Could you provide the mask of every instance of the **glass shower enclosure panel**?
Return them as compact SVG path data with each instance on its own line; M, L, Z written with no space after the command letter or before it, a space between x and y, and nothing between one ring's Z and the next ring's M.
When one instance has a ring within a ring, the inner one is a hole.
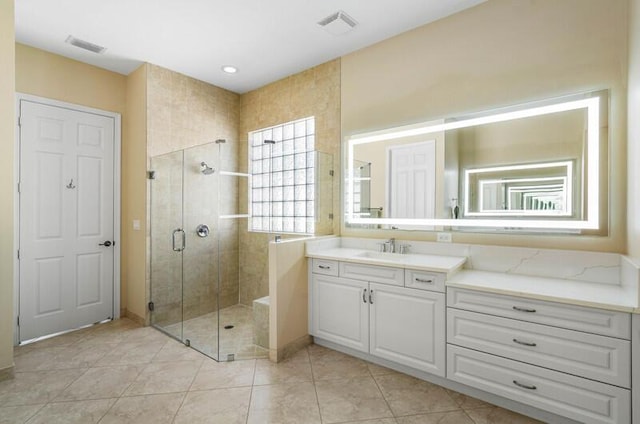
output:
M148 306L151 310L151 324L157 328L182 341L183 291L183 253L183 152L179 151L158 156L151 158L151 169L149 177L151 181L151 206L150 210L151 262L151 302Z
M217 143L209 143L184 150L184 201L185 207L184 220L186 243L187 247L183 253L183 339L186 344L215 359L219 359L219 280L219 255L218 240L220 236L220 229L218 223L219 164L220 160L219 147Z
M215 165L219 162L218 147L215 142L151 158L151 204L150 208L151 226L151 273L150 304L152 325L187 345L192 347L213 358L218 359L219 264L218 235L218 173Z

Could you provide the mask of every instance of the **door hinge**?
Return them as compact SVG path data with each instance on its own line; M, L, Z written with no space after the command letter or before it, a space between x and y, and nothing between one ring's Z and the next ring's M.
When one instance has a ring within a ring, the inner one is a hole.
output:
M330 176L334 176L334 170L329 170L329 174Z
M21 184L19 181L17 184L17 191L19 195L21 191Z
M17 259L20 260L20 249L18 249L17 252Z
M17 324L18 328L20 324L19 320L19 316L17 316Z
M153 302L149 302L148 305L148 309L149 311L153 311L154 309L154 304Z
M18 116L18 125L20 128L22 124L21 117L22 116Z

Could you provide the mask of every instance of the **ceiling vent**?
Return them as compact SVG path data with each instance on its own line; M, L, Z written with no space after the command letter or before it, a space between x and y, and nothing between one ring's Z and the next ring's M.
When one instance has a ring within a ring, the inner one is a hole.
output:
M357 24L357 22L343 11L339 11L319 21L318 25L328 32L333 35L341 35L345 34L353 29Z
M94 53L101 54L105 52L106 48L89 42L84 40L79 39L69 35L65 41L67 43L80 48L90 51Z

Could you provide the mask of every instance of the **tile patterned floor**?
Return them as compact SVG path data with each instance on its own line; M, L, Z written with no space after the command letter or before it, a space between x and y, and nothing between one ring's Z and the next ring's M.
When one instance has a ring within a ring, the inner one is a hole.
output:
M151 328L142 328L124 319L20 347L15 349L16 379L0 382L0 423L92 424L148 423L205 424L267 424L272 423L317 424L532 424L536 421L463 395L316 345L311 346L283 363L275 364L263 359L218 363Z
M218 358L217 348L219 343L220 360L226 360L228 354L234 354L236 359L251 359L268 358L268 350L254 344L254 334L253 309L247 306L238 304L220 310L220 326L218 326L218 314L215 312L207 314L188 320L181 324L173 324L166 326L165 330L172 335L183 334L184 339L189 339L192 347L214 358ZM232 329L223 329L227 325L233 325Z

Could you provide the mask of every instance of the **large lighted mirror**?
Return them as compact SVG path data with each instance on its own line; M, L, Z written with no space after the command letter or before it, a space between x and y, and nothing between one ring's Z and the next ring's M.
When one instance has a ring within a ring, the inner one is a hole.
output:
M600 201L603 197L601 179L607 177L605 169L608 122L608 91L599 91L524 105L470 116L446 119L351 136L346 143L346 162L345 207L347 224L365 225L370 228L429 229L436 227L480 227L565 230L600 230L602 218Z

